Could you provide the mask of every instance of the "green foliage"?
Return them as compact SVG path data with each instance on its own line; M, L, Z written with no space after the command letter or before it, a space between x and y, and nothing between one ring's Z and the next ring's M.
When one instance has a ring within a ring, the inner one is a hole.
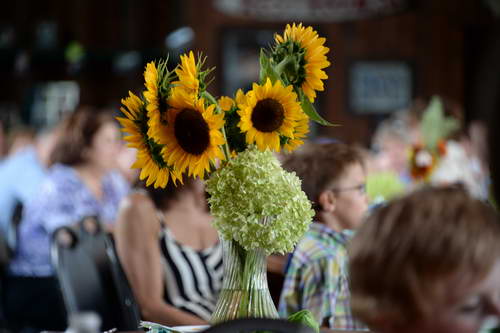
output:
M288 321L295 323L301 324L312 328L315 332L319 333L320 331L319 323L317 322L312 314L309 310L301 310L292 314L288 317Z
M403 183L394 172L380 172L378 173L370 174L366 180L366 186L367 194L369 198L370 202L372 202L380 197L384 200L389 200L400 194L404 193L405 187Z
M451 134L460 126L457 120L451 117L445 117L443 109L443 104L440 98L435 95L431 100L427 108L422 117L421 126L425 147L431 151L435 151L440 140L446 139Z
M225 113L225 126L227 142L231 151L241 152L245 150L247 146L244 132L243 134L238 126L240 119L236 107Z
M306 96L304 96L301 92L301 105L304 112L310 119L322 125L327 126L335 126L335 125L329 122L320 116L317 112L313 105Z

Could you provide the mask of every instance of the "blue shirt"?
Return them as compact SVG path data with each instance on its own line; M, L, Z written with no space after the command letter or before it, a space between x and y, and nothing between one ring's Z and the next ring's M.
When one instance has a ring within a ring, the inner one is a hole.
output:
M49 171L36 196L26 205L20 227L19 237L19 245L14 258L9 267L9 274L19 276L50 276L54 273L50 256L50 238L53 232L59 227L76 223L86 216L98 216L102 223L109 224L114 223L120 201L129 191L129 185L119 173L112 172L103 177L102 182L103 195L102 199L97 199L82 181L74 168L56 163Z
M0 163L0 232L6 232L8 226L12 218L13 211L17 202L19 202L25 205L39 189L39 187L47 173L46 169L40 162L33 145L18 152Z

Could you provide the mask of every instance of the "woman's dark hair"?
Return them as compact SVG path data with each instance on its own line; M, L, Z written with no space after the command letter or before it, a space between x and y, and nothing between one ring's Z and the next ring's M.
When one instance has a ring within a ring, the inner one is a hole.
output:
M165 188L154 188L154 186L146 186L144 181L139 181L136 187L145 189L157 209L168 209L172 201L179 198L181 194L185 192L194 190L196 180L190 177L184 177L183 184L178 183L176 185L171 181L168 182Z
M106 123L115 121L112 114L107 111L103 111L90 107L81 107L67 118L63 122L60 135L50 158L50 164L60 163L70 166L75 166L86 162L85 154L85 150L91 146L93 138L100 128Z

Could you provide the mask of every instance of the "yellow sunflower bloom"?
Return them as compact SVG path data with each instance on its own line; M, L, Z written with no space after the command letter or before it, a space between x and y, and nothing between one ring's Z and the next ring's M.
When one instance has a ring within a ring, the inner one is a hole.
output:
M294 131L294 138L288 140L288 142L284 145L284 149L290 152L294 150L304 143L304 140L306 136L309 131L309 118L304 114L302 115L304 116L295 122Z
M146 65L146 68L144 74L145 83L146 91L144 92L144 96L147 102L147 107L148 113L158 111L160 106L159 95L158 83L159 79L158 75L158 71L154 62L151 62ZM149 113L148 116L152 116Z
M291 27L288 23L283 35L283 36L276 34L275 39L278 44L282 44L290 41L297 44L305 51L304 58L305 65L303 67L305 74L304 78L300 82L301 88L312 104L316 96L316 91L323 91L324 89L323 80L329 78L323 70L331 64L327 59L326 55L330 49L324 46L326 39L324 38L320 38L315 30L313 30L310 26L306 28L301 23L297 25L294 23Z
M141 169L140 178L142 180L147 178L146 185L154 184L154 187L165 187L170 178L175 182L178 180L182 180L179 173L174 171L162 161L156 161L153 157L148 143L146 138L147 124L147 117L144 102L137 96L129 91L129 97L125 98L121 101L124 106L120 109L126 117L117 117L117 119L123 127L121 130L128 134L124 138L128 146L137 149L136 160L131 168Z
M145 149L146 145L144 141L143 133L141 131L139 123L138 123L143 116L142 114L144 103L138 96L129 91L129 96L121 100L121 102L124 107L121 107L120 110L126 117L116 117L116 118L122 126L121 131L128 134L123 138L127 142L127 146L138 149Z
M185 89L191 94L197 95L199 90L200 83L198 77L198 70L197 65L195 61L194 55L191 50L188 55L180 55L181 63L175 71L178 77L178 81L173 82L173 83L183 87Z
M233 99L229 97L225 96L221 96L218 101L218 103L222 111L230 111L231 109L235 103Z
M224 114L214 114L215 105L205 106L205 102L203 98L197 99L187 99L185 93L179 92L183 88L174 88L168 104L174 107L168 111L168 125L164 140L165 147L162 152L164 160L181 173L188 170L188 176L197 176L203 179L206 171L209 171L211 162L215 163L215 159L224 160L224 155L221 147L225 142L221 129L224 125Z
M161 117L163 109L166 109L166 105L159 92L159 88L160 80L158 70L154 62L149 62L146 66L144 74L146 91L144 91L144 96L147 102L146 108L148 112L148 127L149 129L147 135L150 137L156 137L165 129L162 125Z
M236 104L244 104L246 101L246 96L242 89L238 89L236 93L235 100Z
M246 143L251 144L256 143L260 150L265 150L268 148L278 152L280 151L280 136L284 136L290 139L294 139L294 134L295 122L301 118L302 110L295 94L292 86L283 87L282 83L278 81L273 85L268 78L266 82L263 86L254 83L253 88L247 95L243 104L238 105L239 109L238 113L241 119L238 125L242 132L246 133Z
M182 182L182 178L181 174L167 167L163 167L159 166L157 162L153 159L148 151L144 150L138 150L137 154L137 158L136 162L132 166L132 168L139 169L141 170L139 178L142 180L146 179L146 186L153 184L155 188L159 187L164 188L167 184L169 180L173 181L175 184L178 180Z

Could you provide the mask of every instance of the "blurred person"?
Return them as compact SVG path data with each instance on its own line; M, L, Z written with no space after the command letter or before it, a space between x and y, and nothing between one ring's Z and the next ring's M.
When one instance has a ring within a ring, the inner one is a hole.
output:
M394 115L379 124L372 138L372 149L374 152L372 159L372 164L375 165L378 172L394 173L405 185L411 183L408 166L408 153L412 145L419 136L411 117L409 113L402 113Z
M81 108L70 115L62 125L60 136L51 155L52 164L35 197L26 204L19 230L19 240L14 257L9 266L5 283L5 301L6 317L9 322L39 330L64 330L66 326L66 317L60 291L51 262L50 253L50 236L59 227L76 223L86 216L97 216L105 225L110 226L114 223L120 200L128 193L129 186L119 173L114 171L120 142L119 128L112 115L89 108Z
M302 181L302 188L311 201L316 212L315 222L311 224L310 229L296 247L288 266L278 311L283 318L304 308L310 310L320 325L335 329L364 329L365 327L352 316L350 305L350 295L348 278L346 246L354 232L361 224L368 205L365 189L365 169L361 153L353 147L340 143L329 144L309 144L294 152L283 164L284 169L295 172Z
M480 120L474 120L469 124L467 132L470 143L470 154L476 157L479 164L478 168L482 170L488 170L488 141L488 130L487 126L484 121Z
M477 333L488 317L500 315L500 224L495 211L488 205L472 197L460 186L444 187L426 187L399 199L393 200L370 215L349 245L349 270L353 313L377 333L421 332L436 333Z
M446 144L446 154L439 160L439 164L432 172L430 179L431 183L439 185L456 184L461 184L475 197L483 200L487 200L489 195L489 178L487 170L482 169L482 165L477 156L470 151L467 151L469 143L468 139L464 139L459 142L454 140L449 140Z
M390 171L387 159L370 150L360 146L358 148L364 159L364 163L366 171L366 191L370 206L370 209L405 192L405 185L397 175L395 172Z
M2 161L6 154L6 138L4 126L2 121L0 119L0 162Z
M49 164L49 157L53 150L60 131L60 126L56 126L40 130L34 139L34 143L26 146L22 149L8 156L0 165L0 230L7 232L8 226L12 222L14 210L18 204L24 207L29 200L35 196L43 179L46 176Z
M472 173L477 185L481 187L482 197L488 197L491 193L489 188L491 184L489 167L488 162L489 158L488 153L488 128L484 121L480 120L473 120L467 127L467 134L460 142L464 148L469 158L469 163Z
M215 308L219 292L222 286L222 250L216 230L211 225L211 217L208 212L203 183L199 180L185 178L184 185L169 182L165 189L146 187L129 195L120 208L115 236L118 255L131 285L144 319L168 325L181 325L206 324Z
M7 156L10 156L26 148L34 145L36 136L35 132L32 128L24 126L14 128L8 133L7 140Z
M120 172L130 185L132 185L136 183L138 179L140 173L138 169L134 169L131 167L135 161L136 157L136 149L134 148L127 147L126 144L122 144L119 150L117 161L117 167Z

